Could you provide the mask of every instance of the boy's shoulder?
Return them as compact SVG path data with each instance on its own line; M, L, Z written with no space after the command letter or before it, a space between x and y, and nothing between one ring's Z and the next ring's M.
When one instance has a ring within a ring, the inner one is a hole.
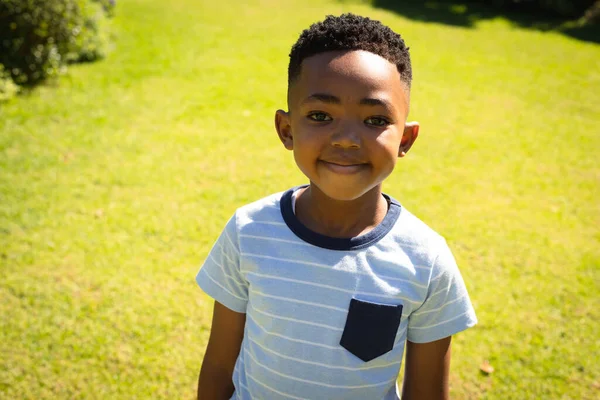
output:
M391 240L401 247L407 250L410 249L410 253L420 254L428 258L436 255L441 249L447 247L446 239L439 233L405 207L400 205L397 200L393 199L391 201L401 208L399 217L389 235Z
M428 241L435 241L444 240L444 238L436 231L426 223L403 206L402 206L399 222L397 225L400 231L401 232L406 234L410 233L406 238L406 240L417 243L417 242Z
M235 218L238 229L254 222L260 222L276 224L283 223L280 210L280 200L285 191L274 193L260 199L239 207L235 212Z

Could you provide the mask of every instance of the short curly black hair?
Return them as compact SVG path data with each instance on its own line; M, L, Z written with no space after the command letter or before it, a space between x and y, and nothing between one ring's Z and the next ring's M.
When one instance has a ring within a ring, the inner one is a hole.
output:
M299 77L303 60L314 55L329 51L352 50L364 50L380 56L396 65L402 81L410 88L412 79L412 71L409 50L401 36L379 21L349 13L336 16L328 15L325 20L313 24L307 29L302 32L298 40L291 49L288 71L288 87Z

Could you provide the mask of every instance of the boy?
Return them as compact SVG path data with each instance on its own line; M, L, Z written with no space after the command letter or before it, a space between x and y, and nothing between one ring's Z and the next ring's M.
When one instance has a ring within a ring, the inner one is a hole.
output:
M445 240L381 190L382 182L393 170L398 159L405 156L418 136L419 126L416 122L406 123L412 74L408 50L400 36L379 22L347 13L339 17L331 16L305 30L291 50L288 79L288 113L278 109L275 116L276 130L285 148L292 151L297 165L311 182L237 209L214 246L197 276L198 285L215 300L211 333L199 379L198 396L201 400L237 399L399 399L397 379L405 346L407 352L402 399L447 399L451 335L475 325L476 318L462 278Z

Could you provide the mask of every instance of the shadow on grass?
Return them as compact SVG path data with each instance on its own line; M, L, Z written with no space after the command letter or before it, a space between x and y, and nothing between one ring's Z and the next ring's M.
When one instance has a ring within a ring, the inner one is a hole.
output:
M596 43L600 43L600 25L580 26L576 23L556 16L535 10L525 2L518 3L509 9L467 0L463 1L441 0L436 1L416 0L373 0L369 2L375 7L389 10L413 20L465 27L473 27L477 21L501 17L506 19L517 26L535 30L546 31L553 30L580 40Z

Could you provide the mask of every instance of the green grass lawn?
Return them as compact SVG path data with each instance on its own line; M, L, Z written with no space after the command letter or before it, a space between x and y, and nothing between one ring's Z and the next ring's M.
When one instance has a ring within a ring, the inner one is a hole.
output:
M447 238L456 255L481 323L454 338L451 389L455 399L595 399L600 397L600 179L600 46L554 33L516 28L504 19L490 19L464 27L408 20L400 14L359 4L330 1L220 1L172 0L127 0L117 4L115 51L103 62L72 67L68 75L0 107L0 399L192 399L210 327L212 303L195 285L194 277L211 244L237 206L306 181L276 137L272 122L275 109L285 107L287 54L302 29L327 14L353 11L380 19L402 34L412 49L414 75L411 118L421 122L421 137L385 185L385 190ZM487 359L496 371L485 377L478 368Z

